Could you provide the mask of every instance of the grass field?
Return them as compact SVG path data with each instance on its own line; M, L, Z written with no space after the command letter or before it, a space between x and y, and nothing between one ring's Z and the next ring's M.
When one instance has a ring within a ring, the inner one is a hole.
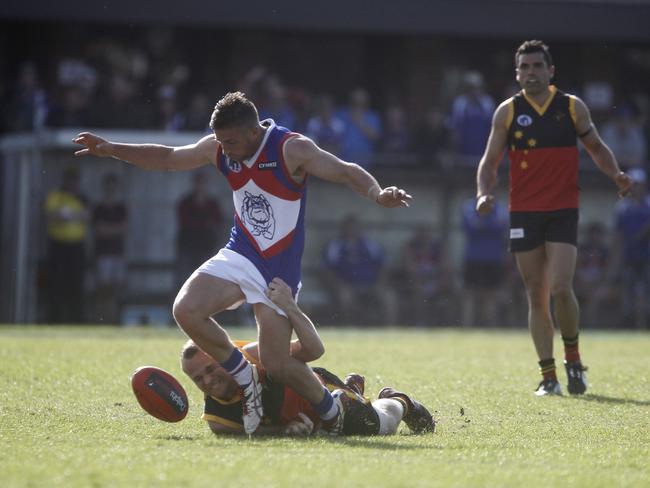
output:
M98 486L244 486L248 487L329 486L438 486L497 487L570 486L601 487L650 486L650 333L585 332L581 335L583 356L590 369L591 390L583 397L536 398L532 392L539 378L532 346L526 331L489 331L350 329L322 331L328 352L318 363L342 376L351 371L364 372L369 395L388 384L407 391L437 412L438 430L435 435L411 436L405 426L398 436L366 438L218 438L200 421L202 398L180 371L177 358L183 338L176 330L86 328L0 327L0 485L4 487L27 486L93 487ZM129 379L134 368L147 364L157 365L175 374L187 388L191 403L189 417L177 424L166 424L146 415L132 396ZM252 329L231 330L233 338L253 339Z

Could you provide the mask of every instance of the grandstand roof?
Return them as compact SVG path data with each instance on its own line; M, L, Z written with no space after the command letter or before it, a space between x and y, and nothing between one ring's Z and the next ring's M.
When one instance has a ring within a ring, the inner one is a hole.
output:
M89 5L85 0L67 0L63 2L49 2L33 0L6 0L0 3L0 19L107 22L156 24L208 25L230 28L267 28L414 34L457 35L472 37L529 37L542 36L546 39L618 40L643 41L650 40L650 30L647 26L650 15L650 2L646 0L411 0L399 2L392 0L332 0L316 3L297 0L248 0L244 2L206 2L202 0L167 0L147 1L117 0Z

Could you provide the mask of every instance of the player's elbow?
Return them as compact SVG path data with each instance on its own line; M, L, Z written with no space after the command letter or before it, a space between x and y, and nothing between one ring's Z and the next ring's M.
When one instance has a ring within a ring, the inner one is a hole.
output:
M305 348L300 352L304 362L309 362L317 360L322 357L325 351L324 344L320 341L318 341L314 344L308 346L310 347Z

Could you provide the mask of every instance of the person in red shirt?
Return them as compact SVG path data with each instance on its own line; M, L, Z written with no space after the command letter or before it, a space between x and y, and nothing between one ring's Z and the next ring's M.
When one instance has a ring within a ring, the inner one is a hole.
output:
M219 204L215 197L210 194L208 188L208 175L200 170L192 175L192 188L178 202L176 207L177 219L177 234L176 279L179 285L183 284L196 268L214 255L226 237L223 215Z
M551 311L551 296L554 304L554 313L564 344L569 394L583 394L587 385L578 348L579 310L572 283L577 259L578 189L578 159L577 138L581 141L599 169L615 182L621 197L630 192L632 179L621 170L614 155L600 137L592 121L588 108L578 97L563 93L550 83L555 71L549 49L542 41L525 41L515 52L516 79L523 90L499 105L494 114L490 136L477 172L477 213L487 216L496 203L492 192L496 184L498 167L506 148L510 159L510 249L514 254L527 294L529 306L528 323L537 353L543 378L536 391L536 395L561 394L561 388L557 379L553 351L554 320Z

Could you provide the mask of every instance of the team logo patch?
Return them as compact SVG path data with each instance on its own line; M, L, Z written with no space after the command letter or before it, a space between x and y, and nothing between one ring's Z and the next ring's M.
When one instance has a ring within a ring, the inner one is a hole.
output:
M510 231L510 239L519 239L524 238L524 229L522 228L511 228Z
M528 115L524 114L518 116L516 120L517 120L518 125L525 127L530 126L533 122L532 118Z
M255 236L261 236L269 240L273 239L275 228L275 220L272 206L263 194L258 195L254 195L245 190L245 197L242 204L241 211L241 217L248 230Z
M276 161L273 161L269 162L262 162L258 163L258 168L259 170L263 170L274 169L278 167L278 162Z
M235 173L237 173L241 172L242 168L241 164L239 162L232 160L228 158L227 161L227 165L230 170Z

